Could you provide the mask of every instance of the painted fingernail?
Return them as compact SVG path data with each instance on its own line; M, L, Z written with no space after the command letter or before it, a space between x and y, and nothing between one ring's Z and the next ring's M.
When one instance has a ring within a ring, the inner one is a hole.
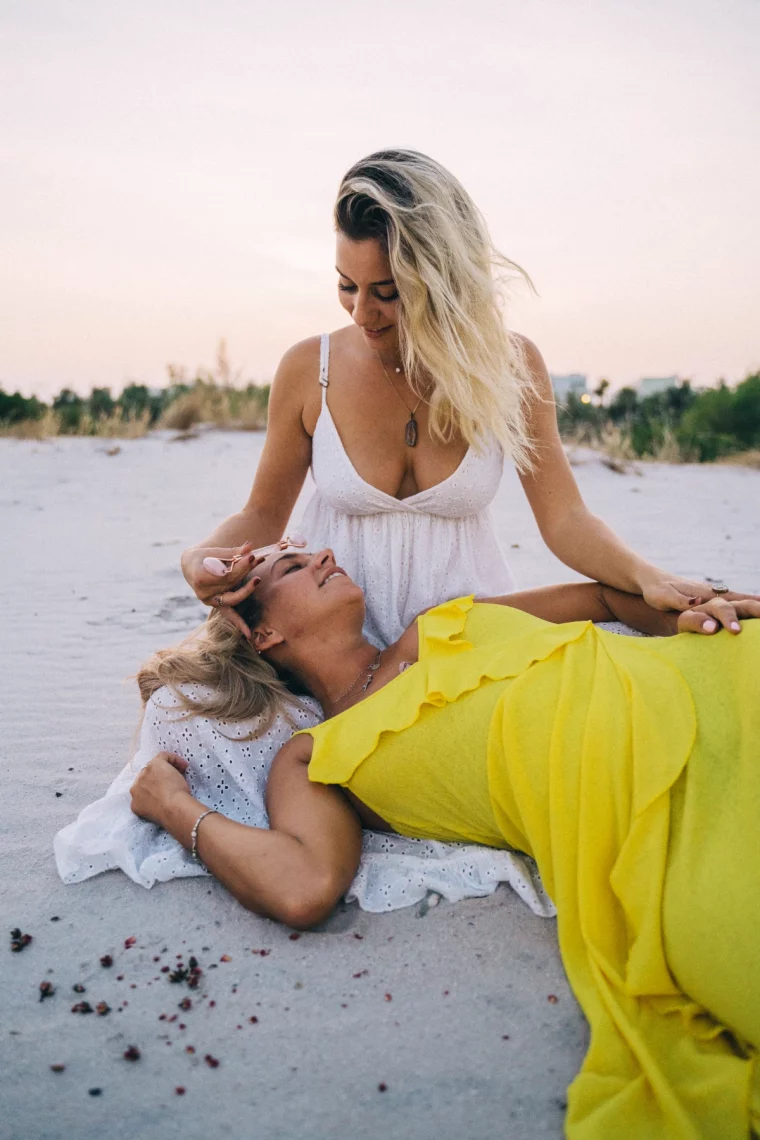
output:
M254 577L253 582L254 586L260 584L262 578L258 577Z
M707 619L703 624L703 629L708 632L713 632L717 627L717 623L711 619Z
M691 605L695 605L699 603L700 602L700 598L698 597L694 597L689 599L689 604Z
M732 622L730 628L736 632L740 632L741 628L739 622L735 621L736 622Z

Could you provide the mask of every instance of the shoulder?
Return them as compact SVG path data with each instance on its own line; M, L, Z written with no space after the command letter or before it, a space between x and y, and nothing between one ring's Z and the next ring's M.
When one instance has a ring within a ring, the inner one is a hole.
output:
M274 760L272 771L274 774L276 765L278 773L296 766L308 765L312 756L314 745L314 739L309 731L301 731L292 736L288 741L281 746Z
M315 370L318 370L321 336L315 335L300 341L289 347L283 355L278 366L276 379L286 376L291 379L304 379L308 376L313 381Z
M542 355L536 344L525 335L517 332L512 332L511 337L527 366L534 381L539 385L545 381L550 383L547 367Z

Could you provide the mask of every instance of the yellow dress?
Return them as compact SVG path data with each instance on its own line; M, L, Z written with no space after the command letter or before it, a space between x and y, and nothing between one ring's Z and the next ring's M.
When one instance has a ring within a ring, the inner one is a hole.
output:
M345 786L401 834L514 848L533 855L557 908L560 949L571 985L591 1026L591 1042L581 1071L569 1089L567 1135L575 1140L744 1140L760 1127L760 769L760 621L745 623L742 634L635 640L600 631L587 621L554 625L515 610L462 598L439 606L419 618L420 661L360 704L312 729L311 781Z

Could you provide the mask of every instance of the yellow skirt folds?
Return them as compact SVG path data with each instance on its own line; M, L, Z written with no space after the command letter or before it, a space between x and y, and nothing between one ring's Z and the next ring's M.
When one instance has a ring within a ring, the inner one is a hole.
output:
M745 623L741 636L634 639L607 633L586 622L553 625L514 610L461 598L437 607L419 619L420 661L362 703L314 728L310 779L346 786L401 834L513 847L534 857L557 908L560 947L567 975L592 1029L589 1050L568 1097L567 1134L573 1140L745 1140L760 1127L760 706L760 621Z

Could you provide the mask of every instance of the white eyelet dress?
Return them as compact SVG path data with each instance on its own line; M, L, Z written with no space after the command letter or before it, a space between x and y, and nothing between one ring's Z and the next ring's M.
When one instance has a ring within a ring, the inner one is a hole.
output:
M400 500L362 480L346 453L326 400L329 381L329 334L321 337L319 382L322 387L322 408L313 436L311 469L316 488L299 526L312 550L330 547L340 565L365 590L367 611L364 634L379 647L393 643L424 609L470 592L480 597L508 593L515 586L494 531L489 508L499 486L503 468L503 453L495 441L480 454L470 448L453 474L437 485Z

